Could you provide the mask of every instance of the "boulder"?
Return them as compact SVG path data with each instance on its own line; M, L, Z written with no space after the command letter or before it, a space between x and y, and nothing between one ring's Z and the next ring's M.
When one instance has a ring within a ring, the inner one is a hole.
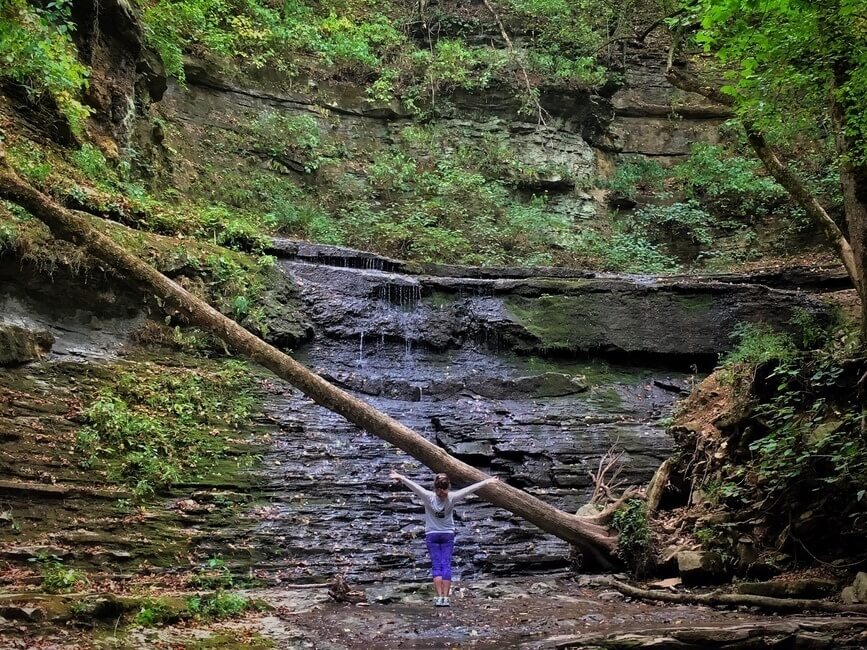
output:
M10 323L0 323L0 366L18 365L37 360L50 350L54 342L54 336L46 330L37 330Z
M677 554L678 571L684 585L692 585L715 584L723 582L728 578L728 572L722 557L719 553L711 551L682 551Z

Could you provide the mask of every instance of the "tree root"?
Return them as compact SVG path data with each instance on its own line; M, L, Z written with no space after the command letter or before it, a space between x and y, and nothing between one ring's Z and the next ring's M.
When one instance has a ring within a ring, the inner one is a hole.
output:
M815 599L792 599L761 596L746 594L735 594L716 591L705 594L672 593L667 591L642 589L610 578L602 583L615 589L625 595L636 599L683 604L690 604L725 607L749 606L771 611L793 611L802 612L811 611L838 614L867 614L867 604L856 604L850 605Z
M723 625L710 625L688 626L679 628L670 626L615 632L590 633L573 636L563 636L546 639L538 646L530 645L521 647L539 647L561 649L596 648L608 650L638 650L642 648L692 650L754 650L758 648L809 648L813 650L837 650L841 648L863 648L867 642L867 619L805 618L806 619L760 621Z

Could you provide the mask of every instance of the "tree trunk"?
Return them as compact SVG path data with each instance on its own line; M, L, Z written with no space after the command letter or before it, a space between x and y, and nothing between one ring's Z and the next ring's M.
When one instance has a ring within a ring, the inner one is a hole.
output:
M267 368L322 406L339 414L357 426L405 451L435 472L445 472L458 483L473 483L487 478L484 473L459 460L392 418L326 381L284 353L263 341L203 301L197 298L94 228L88 220L64 208L23 180L9 167L0 143L0 196L22 206L47 225L55 237L70 241L92 256L103 261L126 278L142 285L168 307L173 307L191 323L219 337L234 351ZM560 510L522 491L497 481L479 490L479 495L495 505L510 511L544 530L573 544L604 569L617 563L614 557L618 536L600 520L577 516Z
M643 589L612 579L604 582L628 597L639 599L672 603L728 607L755 607L772 611L814 611L837 614L867 614L867 604L845 604L827 600L782 598L745 594L724 593L716 591L702 594L692 593L679 593L660 590L651 590Z

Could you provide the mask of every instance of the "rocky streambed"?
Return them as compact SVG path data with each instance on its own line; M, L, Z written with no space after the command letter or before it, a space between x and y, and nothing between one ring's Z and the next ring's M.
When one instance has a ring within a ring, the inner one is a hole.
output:
M698 374L730 345L730 330L744 319L785 325L797 309L824 315L822 301L784 286L778 290L742 278L666 279L604 276L565 270L479 269L411 265L358 252L282 242L280 268L295 289L279 320L296 333L281 340L298 343L292 354L331 381L360 396L460 458L562 508L574 511L588 499L599 458L614 445L624 451L624 483L643 484L673 448L664 425L677 399L691 388ZM397 584L425 584L428 574L419 506L386 478L394 467L424 483L430 475L411 458L322 409L281 381L259 374L261 408L252 425L234 435L234 455L204 478L180 483L136 510L128 495L103 474L80 468L75 441L83 406L126 367L155 362L154 354L132 343L130 335L148 319L141 299L95 281L88 291L75 291L73 279L0 276L6 331L17 340L34 333L23 364L0 373L0 496L2 503L1 555L7 584L38 584L31 560L49 555L89 572L96 584L118 585L147 575L149 584L166 584L218 557L237 578L286 587L327 583L337 574L370 590ZM572 570L574 558L566 544L479 500L471 499L459 513L456 576L464 585L505 578L528 581L518 591ZM195 364L195 359L159 353L156 363ZM815 292L839 288L834 277L814 282ZM235 461L252 452L257 460L246 470ZM301 342L296 332L309 330L313 337Z

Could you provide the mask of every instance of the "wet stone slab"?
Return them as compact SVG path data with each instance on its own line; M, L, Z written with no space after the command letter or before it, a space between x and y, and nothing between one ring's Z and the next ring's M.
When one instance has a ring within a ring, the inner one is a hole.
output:
M374 345L360 355L356 346L326 340L305 350L299 359L330 376L354 374L372 381L385 377L401 379L420 386L422 394L403 399L365 395L368 401L462 459L567 510L575 511L588 498L592 488L588 473L613 443L625 450L627 482L644 483L672 448L659 420L668 413L678 395L657 385L686 379L669 372L618 368L607 365L545 362L519 357L499 357L468 349L446 353L417 350L408 355L402 346ZM358 583L426 578L428 570L420 507L411 495L388 479L389 470L395 468L426 484L431 476L411 458L318 406L286 386L277 385L266 403L266 412L275 425L272 448L264 454L258 474L263 500L250 515L255 527L235 543L255 549L259 574L290 582L327 580L339 571ZM473 497L459 510L455 575L465 578L492 575L534 574L567 569L571 561L569 546L503 511ZM449 376L462 386L479 373L505 381L558 366L561 374L580 378L586 390L556 397L540 397L518 392L513 399L491 399L464 388L448 396L428 390L429 384Z

